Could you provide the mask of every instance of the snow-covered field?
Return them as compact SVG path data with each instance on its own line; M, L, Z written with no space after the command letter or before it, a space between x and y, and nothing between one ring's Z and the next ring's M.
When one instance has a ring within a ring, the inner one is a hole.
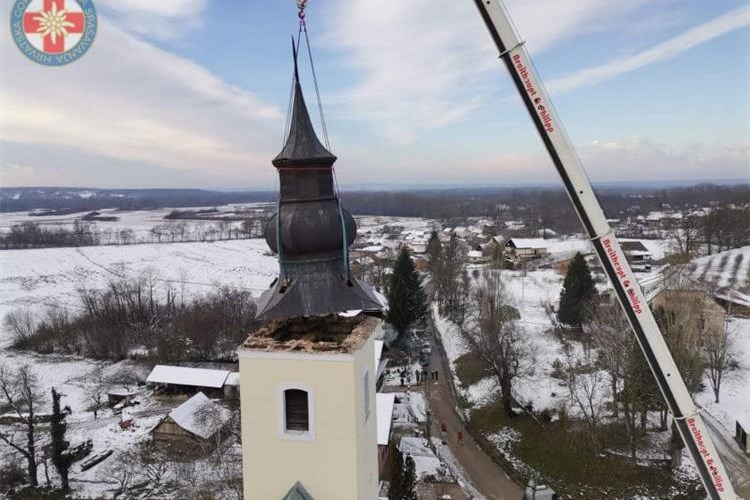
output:
M96 210L102 217L117 217L117 221L94 221L100 229L110 228L116 230L128 228L132 229L137 233L149 231L153 226L171 221L163 218L174 210L194 211L207 210L217 210L209 216L216 218L233 216L267 208L269 203L247 203L216 206L194 207L170 207L146 210L122 210L113 208ZM71 226L76 219L80 219L91 211L84 211L61 215L32 215L27 211L21 212L0 212L0 232L7 231L11 226L26 222L31 222L54 226ZM193 223L212 223L212 221L189 221Z
M0 316L4 317L10 311L23 308L39 311L51 306L77 307L78 303L77 290L83 286L90 288L100 288L113 279L137 276L145 272L155 272L157 277L164 285L171 284L178 292L184 288L186 296L205 292L216 286L223 285L249 290L257 295L268 287L277 274L277 263L274 256L269 255L265 240L234 240L209 243L184 243L19 250L0 251ZM0 336L0 345L9 339L4 331Z

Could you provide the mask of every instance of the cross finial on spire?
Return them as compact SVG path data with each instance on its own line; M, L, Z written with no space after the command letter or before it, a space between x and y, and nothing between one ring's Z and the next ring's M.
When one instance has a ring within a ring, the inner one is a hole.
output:
M300 82L298 68L298 57L297 48L294 37L293 35L291 39L292 43L293 58L294 68L294 74L295 84L299 86Z

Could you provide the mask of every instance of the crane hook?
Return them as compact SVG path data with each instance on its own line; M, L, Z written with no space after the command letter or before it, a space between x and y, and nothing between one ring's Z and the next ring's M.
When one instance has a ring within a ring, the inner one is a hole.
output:
M300 20L304 20L305 16L305 12L304 12L308 0L297 0L298 12L298 16Z

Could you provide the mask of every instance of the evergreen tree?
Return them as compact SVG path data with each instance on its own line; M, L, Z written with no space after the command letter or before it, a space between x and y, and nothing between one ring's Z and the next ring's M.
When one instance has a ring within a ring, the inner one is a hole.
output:
M419 500L416 491L416 478L415 461L409 454L405 460L403 489L404 493L401 500Z
M398 446L393 446L391 453L391 476L389 485L388 496L389 500L398 500L403 498L404 472L404 464L402 452L398 448Z
M560 303L558 313L558 319L560 322L571 326L580 327L585 317L585 310L589 303L597 294L594 283L587 265L582 255L577 253L569 266L564 280L563 287L560 298Z
M416 476L415 463L412 457L408 455L405 460L403 455L397 446L393 446L391 454L391 463L392 470L388 496L389 500L418 500L416 493Z
M440 267L442 255L442 244L436 231L432 231L431 235L426 248L426 254L427 258L433 278L440 273Z
M395 263L388 291L389 310L387 319L396 329L401 337L412 323L422 317L425 311L425 297L413 262L408 250L404 248L400 253Z
M61 479L62 485L62 489L66 492L69 488L68 477L70 468L74 460L68 451L69 444L65 438L67 427L65 420L66 416L71 412L69 406L61 410L60 403L61 395L52 387L52 417L50 423L51 444L50 444L52 461Z

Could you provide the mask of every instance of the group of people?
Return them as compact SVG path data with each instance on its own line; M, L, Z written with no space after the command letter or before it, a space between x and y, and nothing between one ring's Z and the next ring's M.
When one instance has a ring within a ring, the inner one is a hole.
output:
M447 438L448 432L448 427L446 423L447 422L441 421L440 423L440 427L444 442ZM463 441L463 433L460 429L456 433L456 435L457 441L459 445L463 446L464 442Z
M429 375L429 380L437 381L439 377L439 373L438 370L430 370L429 372L426 370L420 370L416 369L415 372L415 376L417 384L418 384L427 380Z
M416 369L414 372L416 384L422 383L428 380L435 381L439 380L439 370L422 370ZM404 369L399 373L400 377L400 385L403 387L406 383L411 384L411 371Z

